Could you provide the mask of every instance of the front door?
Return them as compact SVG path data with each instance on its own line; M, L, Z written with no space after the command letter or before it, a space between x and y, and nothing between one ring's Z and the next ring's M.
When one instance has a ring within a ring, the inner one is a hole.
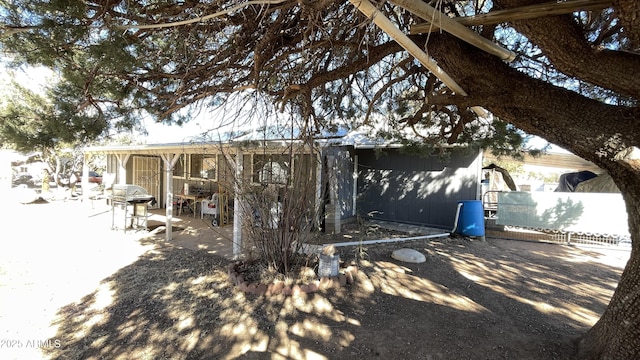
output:
M133 156L133 184L144 188L152 195L156 198L157 204L153 207L157 207L161 206L162 201L160 181L162 175L160 167L160 158L156 157L138 156Z

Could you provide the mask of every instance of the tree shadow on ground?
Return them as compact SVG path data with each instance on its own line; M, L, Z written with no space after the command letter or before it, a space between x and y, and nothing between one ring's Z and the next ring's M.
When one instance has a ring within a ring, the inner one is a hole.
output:
M62 347L44 349L49 357L61 359L66 358L85 359L89 358L130 359L193 359L236 358L253 351L258 353L273 352L286 357L303 358L314 352L312 346L304 348L286 334L296 333L320 341L328 335L335 337L338 331L326 331L343 323L344 319L334 312L330 301L322 296L286 297L261 298L241 292L229 282L226 271L229 261L215 255L159 243L156 248L102 281L98 289L79 300L60 309L53 325L57 327L57 337ZM309 322L317 323L318 329L308 329Z
M575 340L591 327L603 312L619 280L621 269L616 269L591 261L593 254L579 249L550 244L490 240L485 243L454 239L424 243L404 244L428 254L426 264L402 264L390 258L391 250L376 251L366 271L371 289L378 289L389 297L379 297L376 311L390 313L387 318L378 320L381 328L374 337L386 340L382 343L412 344L424 354L445 359L570 359L574 353ZM398 348L392 350L379 346L376 351L383 357L393 357ZM411 358L422 358L410 350L404 356ZM371 339L368 344L381 343Z
M353 286L294 297L277 296L259 297L241 292L226 279L227 260L203 251L194 251L159 242L156 248L102 281L99 288L79 301L61 308L55 322L60 348L46 349L50 358L169 359L228 359L239 358L330 359L395 358L418 359L478 359L493 358L546 359L568 358L572 353L572 340L586 330L604 309L619 277L619 271L591 262L567 262L568 258L581 255L563 247L527 249L511 248L503 243L473 243L463 240L405 242L394 247L412 247L427 254L428 262L420 264L402 264L390 258L391 245L371 247Z

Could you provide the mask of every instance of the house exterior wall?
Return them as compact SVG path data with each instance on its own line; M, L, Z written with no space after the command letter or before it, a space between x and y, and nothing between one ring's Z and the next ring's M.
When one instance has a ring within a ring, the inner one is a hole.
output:
M479 187L482 159L481 152L463 153L453 153L449 159L442 159L438 157L423 157L403 153L394 149L387 149L380 153L370 149L355 151L358 156L358 189L357 206L358 214L366 218L424 225L446 229L453 228L458 201L479 199Z
M245 151L242 156L243 164L242 189L249 197L256 195L271 197L276 201L288 204L290 209L305 209L308 215L313 214L316 206L317 162L317 156L307 149L289 154L288 148L279 148L266 152L261 149ZM279 162L282 166L276 166Z

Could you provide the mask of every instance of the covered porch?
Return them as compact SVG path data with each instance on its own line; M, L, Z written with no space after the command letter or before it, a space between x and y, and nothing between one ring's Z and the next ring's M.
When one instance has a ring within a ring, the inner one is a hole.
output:
M158 227L158 214L162 213L164 237L168 241L176 242L173 232L176 226L174 221L176 217L216 228L226 235L234 256L239 257L242 251L242 225L243 208L250 209L246 195L241 202L239 194L251 195L253 191L267 187L275 189L279 200L281 194L294 187L290 179L294 168L304 172L308 180L306 189L316 197L316 207L320 199L320 161L312 150L295 142L230 142L214 142L93 147L85 148L85 164L96 154L107 154L107 168L103 178L104 192L101 196L109 201L109 187L115 184L140 186L156 199L157 204L149 207L150 215L147 227L151 231ZM89 168L84 167L83 185L87 180ZM86 201L92 194L85 193Z
M124 185L136 185L145 189L158 202L150 208L147 227L152 231L158 227L157 220L159 213L163 213L163 230L167 241L175 241L173 230L175 226L174 217L179 216L180 221L191 219L202 222L201 215L204 201L210 201L215 193L218 222L230 235L229 244L241 244L240 221L233 221L239 219L241 212L233 213L238 207L234 195L237 185L236 179L240 179L236 171L243 168L235 164L237 149L232 149L228 144L218 143L180 144L155 144L95 147L84 148L85 165L91 157L97 154L107 155L107 167L103 177L104 193L101 195L109 201L110 188L115 184ZM83 170L83 184L88 181L89 169L85 166ZM232 253L241 254L238 246ZM92 194L84 193L85 201Z

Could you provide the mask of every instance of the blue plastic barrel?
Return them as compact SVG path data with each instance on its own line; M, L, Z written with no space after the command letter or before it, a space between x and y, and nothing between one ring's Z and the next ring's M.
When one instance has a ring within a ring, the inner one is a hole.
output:
M457 226L456 228L458 233L465 236L485 236L484 212L482 202L479 200L469 200L467 201L460 201L461 206L459 210L459 214Z

